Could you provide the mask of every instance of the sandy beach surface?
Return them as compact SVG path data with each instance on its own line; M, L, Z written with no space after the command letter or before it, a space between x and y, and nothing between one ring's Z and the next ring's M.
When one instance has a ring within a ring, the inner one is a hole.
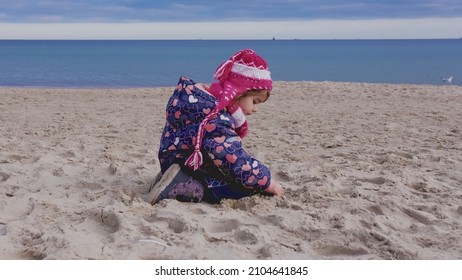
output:
M66 89L0 88L0 259L462 259L462 86L403 85L318 82L276 82L270 101L259 106L259 112L249 118L250 131L244 143L247 150L270 167L274 178L280 181L287 193L283 198L257 196L236 201L228 200L218 205L182 203L170 199L152 207L146 200L147 184L159 171L157 152L165 115L164 108L173 88L123 89Z

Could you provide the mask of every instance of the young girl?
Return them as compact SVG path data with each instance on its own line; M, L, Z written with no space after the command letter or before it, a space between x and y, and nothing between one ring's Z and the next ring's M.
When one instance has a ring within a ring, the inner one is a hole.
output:
M208 86L196 83L189 78L181 77L177 87L167 103L166 112L166 124L162 134L158 153L162 176L151 184L149 199L152 205L164 199L176 199L180 201L218 203L225 198L237 199L259 193L267 193L281 196L283 192L282 187L271 178L270 170L262 163L247 153L242 146L242 141L248 130L246 117L257 111L256 106L269 98L272 87L272 82L266 61L249 48L238 52L218 67L214 75L216 82Z

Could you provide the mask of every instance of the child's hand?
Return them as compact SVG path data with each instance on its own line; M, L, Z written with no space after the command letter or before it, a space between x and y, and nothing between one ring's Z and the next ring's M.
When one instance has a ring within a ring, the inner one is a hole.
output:
M272 179L269 186L265 191L266 192L271 193L277 196L283 196L284 192L283 188L274 180Z

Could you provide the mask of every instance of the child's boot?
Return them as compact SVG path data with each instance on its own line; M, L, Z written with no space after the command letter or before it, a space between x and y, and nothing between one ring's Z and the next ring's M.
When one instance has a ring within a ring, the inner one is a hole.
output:
M153 205L164 199L176 199L182 202L199 202L202 200L204 192L204 188L201 183L193 179L188 175L182 171L180 165L176 164L172 164L166 171L155 183L150 186L149 195L149 202Z

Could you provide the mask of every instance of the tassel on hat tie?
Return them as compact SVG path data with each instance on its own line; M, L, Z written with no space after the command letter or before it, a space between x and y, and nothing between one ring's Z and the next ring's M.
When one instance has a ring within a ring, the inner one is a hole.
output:
M202 165L203 161L203 156L201 152L202 137L203 137L205 125L216 113L213 111L207 115L199 126L198 131L196 137L196 142L194 146L194 151L192 155L185 161L185 165L195 171Z
M185 165L187 166L194 171L196 171L202 165L203 161L203 157L201 152L200 151L200 150L195 149L192 155L186 160Z

